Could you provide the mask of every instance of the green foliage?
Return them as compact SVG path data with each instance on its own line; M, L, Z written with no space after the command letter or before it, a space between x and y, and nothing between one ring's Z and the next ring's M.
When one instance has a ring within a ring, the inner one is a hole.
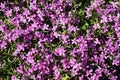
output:
M64 77L62 77L62 80L69 80L69 77L66 73Z
M14 70L21 62L21 61L18 57L14 57L12 56L12 52L13 52L15 48L15 44L9 44L7 47L7 49L3 50L0 51L0 61L2 64L0 67L0 77L6 79L6 80L10 80L10 77L15 74Z

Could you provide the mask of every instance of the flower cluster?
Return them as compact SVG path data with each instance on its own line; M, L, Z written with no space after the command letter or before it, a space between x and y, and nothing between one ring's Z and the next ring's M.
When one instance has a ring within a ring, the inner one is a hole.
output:
M86 80L101 80L105 79L116 80L120 78L119 72L120 68L120 41L120 29L119 31L120 23L120 11L119 6L120 6L118 2L111 2L107 3L103 0L95 0L87 7L85 12L86 14L85 18L90 21L90 25L86 30L86 34L80 33L81 29L81 26L79 26L80 21L73 15L74 5L72 0L19 0L21 1L6 2L4 1L0 3L0 8L5 17L6 18L0 21L0 50L10 53L10 45L14 46L10 55L11 55L13 59L19 59L19 64L14 68L13 72L10 76L12 80L27 80L31 79L36 80L44 80L48 79L53 80L65 80L69 79ZM1 61L1 66L4 66L4 61Z

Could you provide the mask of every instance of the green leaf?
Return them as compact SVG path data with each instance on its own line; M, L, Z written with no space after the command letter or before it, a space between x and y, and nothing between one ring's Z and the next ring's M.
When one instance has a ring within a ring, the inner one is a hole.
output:
M9 19L5 19L5 24L9 26L10 26L10 22Z
M62 77L62 80L68 80L69 78L69 77L66 73L64 77Z
M82 25L82 30L86 30L88 28L88 24L87 21L84 25L83 27Z

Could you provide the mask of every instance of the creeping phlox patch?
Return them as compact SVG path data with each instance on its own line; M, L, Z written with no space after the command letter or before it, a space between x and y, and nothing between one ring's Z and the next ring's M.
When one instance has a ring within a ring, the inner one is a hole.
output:
M81 5L76 8L76 3L72 0L19 0L8 1L10 0L5 1L3 0L0 4L0 77L7 79L18 80L63 80L105 80L115 80L120 79L120 71L119 73L120 67L120 6L119 2L113 1L109 1L107 2L103 0L91 0L91 2L87 0L85 1L90 2L88 6L81 1Z

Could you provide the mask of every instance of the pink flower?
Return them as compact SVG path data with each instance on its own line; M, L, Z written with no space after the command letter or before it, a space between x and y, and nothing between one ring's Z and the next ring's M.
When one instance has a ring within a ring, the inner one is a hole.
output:
M74 76L78 74L78 72L81 68L81 64L79 63L77 63L73 66L72 71L72 76Z
M67 44L68 42L68 40L69 36L67 35L62 35L62 40L63 44Z
M108 20L107 16L103 15L102 14L100 23L104 23L108 22Z
M7 46L7 42L3 40L2 40L0 45L1 49L6 49Z
M70 25L69 25L67 30L71 33L72 31L75 32L80 29L77 28L77 27Z
M14 75L10 78L13 80L20 80Z
M111 2L111 3L113 7L113 8L117 8L119 6L116 6L120 3L118 2Z
M98 39L99 38L95 38L95 41L93 41L97 44L101 44L100 43Z
M45 24L44 24L42 29L44 30L48 30L49 25Z
M93 27L95 30L101 27L100 26L98 23L97 24L96 22L93 26Z
M58 56L65 56L65 51L66 51L64 47L58 47L58 48L54 50L54 54Z
M57 80L61 80L60 77L61 79L60 72L57 66L55 66L53 67L54 73L54 79Z
M0 3L0 8L5 9L5 3Z
M76 63L76 59L75 58L71 58L70 61L70 66L74 66Z
M14 11L18 12L20 9L19 7L14 7Z
M53 34L55 37L56 38L60 37L60 34L56 32L53 33Z
M75 38L73 39L72 40L72 44L77 44L77 39Z
M92 16L91 9L92 11L92 7L90 6L86 8L86 16L87 14L86 18L88 18Z
M8 17L12 16L12 9L6 11L6 16Z

